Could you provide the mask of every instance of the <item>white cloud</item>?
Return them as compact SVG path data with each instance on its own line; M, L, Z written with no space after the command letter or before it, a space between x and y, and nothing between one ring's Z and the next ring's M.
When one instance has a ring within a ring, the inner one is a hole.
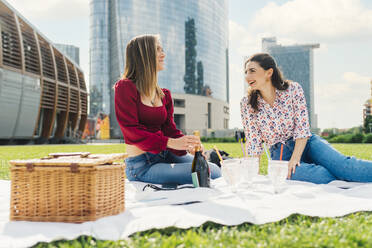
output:
M282 5L271 2L263 8L257 12L251 24L250 28L257 31L262 30L268 31L277 36L288 37L296 40L317 41L333 41L341 39L372 38L372 10L365 8L359 0L311 0L295 0L289 1Z
M331 82L315 84L315 93L316 91L315 100L316 112L318 115L318 125L323 128L327 127L348 128L362 124L362 117L363 105L370 96L370 77L367 77L354 72L346 72L339 76L338 82Z
M23 16L28 20L42 20L47 21L73 19L79 19L89 15L89 0L46 0L48 1L40 0L32 0L34 1L26 0L7 0L9 4L19 12Z
M343 79L348 82L361 85L364 86L371 80L371 77L360 75L354 72L345 72L343 75Z
M261 37L265 37L265 34L263 34L257 35L251 32L245 27L235 22L230 20L229 23L229 46L232 51L235 52L241 56L242 58L251 54L254 53L261 51Z

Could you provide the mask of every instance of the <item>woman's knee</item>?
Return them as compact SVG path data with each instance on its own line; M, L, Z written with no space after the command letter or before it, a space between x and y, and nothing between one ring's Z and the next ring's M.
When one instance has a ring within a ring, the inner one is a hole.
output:
M329 172L325 167L313 164L301 163L301 166L296 167L296 170L294 174L292 174L291 179L292 180L305 181L317 184L327 184L332 181L337 179L336 178L336 177Z
M130 181L134 181L134 177L132 176L130 171L127 169L125 171L125 175L128 180Z
M221 173L220 166L219 168L216 164L209 162L208 162L210 170L211 170L211 178L214 179L221 177Z

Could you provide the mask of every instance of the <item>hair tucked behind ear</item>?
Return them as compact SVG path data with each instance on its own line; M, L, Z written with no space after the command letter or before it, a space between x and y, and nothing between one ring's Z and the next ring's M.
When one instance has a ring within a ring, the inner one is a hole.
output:
M157 95L163 98L164 94L157 82L157 69L156 71L157 63L157 42L159 42L160 36L148 34L149 35L142 35L134 37L127 45L126 50L126 61L124 71L123 79L129 79L133 81L136 85L137 89L141 95L149 96L153 95L151 93L155 91Z
M258 53L253 55L245 61L244 65L244 69L248 63L251 62L256 62L265 70L267 70L271 68L273 69L273 73L271 77L272 84L276 89L281 90L286 90L289 86L290 81L289 80L285 80L280 70L277 66L275 61L273 57L267 53ZM258 111L258 95L260 94L259 90L252 90L251 87L248 91L249 103L255 111Z

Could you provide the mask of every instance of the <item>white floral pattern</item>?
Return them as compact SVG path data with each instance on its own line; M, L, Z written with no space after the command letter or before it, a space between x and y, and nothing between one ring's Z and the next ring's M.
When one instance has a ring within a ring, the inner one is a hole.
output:
M272 107L259 96L258 99L258 112L255 112L251 105L249 105L248 97L246 96L242 98L240 105L242 122L246 137L246 155L261 155L263 151L262 142L264 142L270 147L278 142L285 143L285 141L292 137L295 139L309 137L311 136L308 114L304 92L300 84L296 82L291 82L287 90L276 90L276 98Z

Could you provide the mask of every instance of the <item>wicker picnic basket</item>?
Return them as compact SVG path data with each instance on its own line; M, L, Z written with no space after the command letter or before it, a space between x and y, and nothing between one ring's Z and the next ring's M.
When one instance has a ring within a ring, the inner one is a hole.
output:
M126 154L101 154L79 153L52 153L48 157L40 159L20 160L14 160L10 161L11 167L11 190L10 213L10 220L15 220L51 222L66 222L79 223L87 221L93 221L101 217L119 214L124 211L125 205L125 166L124 162L118 163L113 162L125 159Z

